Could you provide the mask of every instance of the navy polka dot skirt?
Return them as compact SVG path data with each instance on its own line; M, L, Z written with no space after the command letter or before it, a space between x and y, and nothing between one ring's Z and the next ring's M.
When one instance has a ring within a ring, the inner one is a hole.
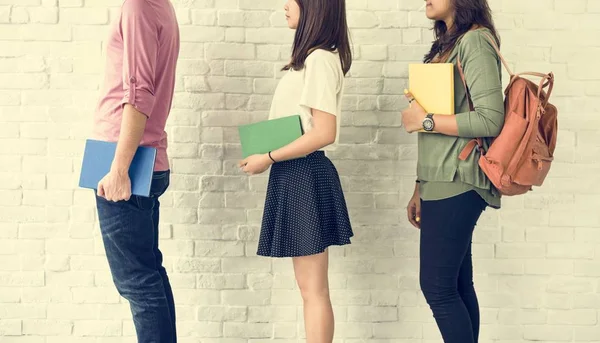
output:
M271 168L257 255L279 257L293 257L313 255L324 252L327 247L334 245L343 245L350 244L350 239L353 235L346 204L337 170L333 164L322 151L316 151L305 158L275 163Z

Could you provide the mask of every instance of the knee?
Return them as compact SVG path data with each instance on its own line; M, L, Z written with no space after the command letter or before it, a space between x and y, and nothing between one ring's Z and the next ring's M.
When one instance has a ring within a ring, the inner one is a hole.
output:
M304 302L314 301L318 301L322 299L329 299L329 290L327 285L321 285L313 283L307 282L302 282L298 279L298 285Z
M424 296L427 302L430 306L443 305L443 304L451 301L458 296L458 291L456 283L445 282L441 279L437 278L429 278L421 276L420 279L420 286Z
M474 284L472 280L464 280L458 282L458 292L462 295L475 293L475 291Z
M113 274L113 280L119 294L130 302L142 301L142 300L146 302L155 298L160 298L164 297L164 286L161 278L158 272L149 270L145 271L137 270L139 271L133 271L125 276L118 277Z

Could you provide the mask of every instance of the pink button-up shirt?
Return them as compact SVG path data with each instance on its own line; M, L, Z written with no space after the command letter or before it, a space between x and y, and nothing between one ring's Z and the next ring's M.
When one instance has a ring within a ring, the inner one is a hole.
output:
M163 171L169 169L167 151L167 137L165 126L171 108L174 91L176 66L180 45L178 25L174 9L169 0L124 0L118 20L113 24L107 44L107 62L105 79L95 117L93 135L95 139L114 142L118 141L124 105L128 103L148 117L141 145L157 147L155 171Z

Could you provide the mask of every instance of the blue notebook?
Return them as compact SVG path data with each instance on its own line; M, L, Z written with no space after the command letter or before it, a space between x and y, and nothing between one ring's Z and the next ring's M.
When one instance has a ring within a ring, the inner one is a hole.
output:
M87 139L86 143L79 182L79 187L97 190L97 187L102 178L107 175L110 170L116 151L117 143ZM149 197L154 168L156 157L156 149L152 147L139 147L132 161L129 171L133 195Z

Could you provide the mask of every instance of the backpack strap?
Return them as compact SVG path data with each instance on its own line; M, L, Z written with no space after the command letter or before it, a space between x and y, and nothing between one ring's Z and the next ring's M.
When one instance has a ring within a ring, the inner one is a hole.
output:
M495 50L501 61L508 73L511 77L514 75L512 71L509 66L508 62L506 61L499 48L495 40L489 33L485 32L483 32L483 33L491 44L492 46Z
M473 150L477 148L480 152L483 148L483 140L480 138L475 138L468 143L464 148L459 155L459 159L464 162L471 154ZM461 62L459 56L457 56L457 65L460 76L464 87L467 100L469 104L470 111L475 111L474 106L469 92Z
M470 92L469 92L461 62L459 56L457 56L457 68L462 81L465 92L469 105L470 110L474 112L474 106L471 99Z
M481 151L481 150L483 146L481 138L478 138L470 140L459 155L459 159L464 162L470 155L474 149L477 149Z

